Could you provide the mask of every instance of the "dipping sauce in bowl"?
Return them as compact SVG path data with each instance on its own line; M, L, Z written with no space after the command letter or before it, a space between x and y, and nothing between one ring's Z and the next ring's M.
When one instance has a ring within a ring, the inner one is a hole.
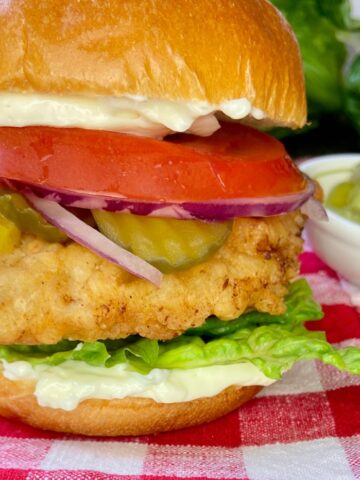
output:
M328 208L347 218L360 224L360 162L353 171L349 180L341 182L333 187L326 199L325 204Z
M322 260L335 270L348 281L360 286L360 222L358 218L359 211L357 201L359 200L357 186L359 181L358 170L360 163L360 154L338 154L309 159L300 164L300 169L310 177L318 181L324 191L325 205L329 221L308 220L306 228L309 240L314 250Z

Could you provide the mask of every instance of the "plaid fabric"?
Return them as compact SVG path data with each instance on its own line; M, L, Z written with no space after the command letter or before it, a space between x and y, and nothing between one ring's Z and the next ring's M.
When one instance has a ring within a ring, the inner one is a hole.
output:
M360 378L341 373L331 367L315 362L297 364L280 382L269 387L244 407L210 424L177 432L136 438L91 439L40 431L18 423L0 419L0 480L60 480L171 479L296 480L347 480L360 479ZM327 330L329 341L342 345L360 345L360 291L340 279L309 250L302 256L302 274L307 277L313 288L317 299L324 305L325 319L310 327Z

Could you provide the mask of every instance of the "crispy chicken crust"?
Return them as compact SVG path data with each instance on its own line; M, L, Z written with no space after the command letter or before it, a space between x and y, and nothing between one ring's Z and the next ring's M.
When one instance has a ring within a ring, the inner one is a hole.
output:
M136 334L155 339L171 339L189 328L202 324L208 316L213 314L224 320L236 318L249 308L278 315L284 311L283 297L286 292L286 284L298 273L298 258L302 245L300 234L303 223L302 215L296 212L287 215L258 219L241 218L235 221L232 233L224 245L208 261L184 271L165 275L161 287L157 288L148 282L134 277L123 270L74 243L66 245L47 243L29 235L23 235L21 244L12 254L0 256L0 344L46 344L55 343L63 339L90 341L109 338L114 339Z

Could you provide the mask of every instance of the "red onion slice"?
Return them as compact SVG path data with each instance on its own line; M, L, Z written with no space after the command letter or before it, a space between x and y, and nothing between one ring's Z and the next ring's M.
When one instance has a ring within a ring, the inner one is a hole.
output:
M32 192L26 189L21 191L33 207L46 218L47 221L66 233L71 239L104 258L118 265L134 275L147 280L159 287L162 279L162 273L150 264L116 244L103 235L98 231L88 225L57 203L37 196Z
M66 207L107 210L113 212L126 212L138 215L163 217L179 219L197 219L207 221L223 221L239 217L263 217L277 215L295 210L301 207L314 194L314 184L308 180L307 189L301 192L277 197L251 198L243 198L227 200L216 200L204 202L189 202L183 203L165 202L145 202L124 198L117 195L111 196L100 195L88 192L83 192L54 190L47 187L36 185L24 185L18 182L10 182L16 190L22 191L24 187L28 188L39 197L61 204Z
M315 198L311 197L303 204L301 208L301 212L306 215L311 219L313 220L324 221L328 221L328 216L326 211L322 204L317 200Z

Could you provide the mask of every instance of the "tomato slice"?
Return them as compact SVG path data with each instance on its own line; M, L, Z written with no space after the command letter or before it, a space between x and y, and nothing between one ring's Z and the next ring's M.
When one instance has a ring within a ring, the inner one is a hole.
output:
M282 144L273 138L252 128L236 124L225 124L211 137L203 138L186 135L176 135L165 141L104 131L42 127L26 127L22 128L6 127L0 128L0 177L53 188L100 194L111 194L144 201L165 201L184 202L242 198L254 198L285 195L302 191L306 188L306 180L289 158Z

